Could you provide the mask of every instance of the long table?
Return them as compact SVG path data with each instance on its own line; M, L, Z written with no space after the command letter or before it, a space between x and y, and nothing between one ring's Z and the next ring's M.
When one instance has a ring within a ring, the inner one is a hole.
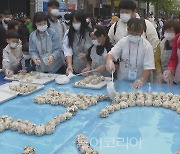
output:
M132 107L118 111L112 114L107 118L104 119L99 117L100 110L113 102L110 101L103 101L92 107L87 110L79 110L76 116L75 116L70 120L63 123L58 126L54 134L40 137L21 134L15 131L7 131L0 133L0 154L20 154L25 146L29 145L34 147L36 151L36 154L79 154L74 139L79 134L85 134L89 139L94 149L98 150L100 154L173 154L178 149L180 149L180 116L175 112L168 109L151 107ZM94 95L101 94L107 94L106 87L100 90L92 90L76 88L73 88L72 83L80 79L80 77L75 77L68 85L59 85L53 82L45 86L45 89L31 95L25 97L21 96L7 102L0 104L0 116L5 115L11 116L15 119L19 119L28 120L36 124L46 123L51 119L57 115L65 112L66 108L61 106L41 105L33 103L33 100L36 95L41 94L48 90L50 88L54 88L59 91L66 91L72 93L82 93ZM176 85L170 86L164 84L160 85L154 84L145 84L140 90L146 92L171 92L174 94L180 94L180 86ZM138 90L132 89L130 87L131 82L126 81L116 81L115 87L118 92L134 92Z

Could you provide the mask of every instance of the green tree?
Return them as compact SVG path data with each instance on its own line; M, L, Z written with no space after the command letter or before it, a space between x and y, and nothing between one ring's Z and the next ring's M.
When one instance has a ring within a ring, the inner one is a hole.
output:
M165 11L169 11L175 6L177 6L177 0L140 0L138 1L147 3L147 16L149 16L149 7L150 3L154 5L156 8L158 13L159 8L160 9L161 9Z

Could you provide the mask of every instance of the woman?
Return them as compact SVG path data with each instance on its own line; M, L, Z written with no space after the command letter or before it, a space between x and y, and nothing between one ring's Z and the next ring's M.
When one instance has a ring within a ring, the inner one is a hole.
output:
M164 72L164 76L165 82L166 80L168 84L173 84L173 82L177 84L180 84L180 33L178 34L177 34L175 38L174 38L172 50L172 54L169 62L167 70Z
M107 70L111 73L115 71L115 66L113 60L114 58L117 62L117 60L120 59L120 63L118 73L118 79L122 80L124 79L132 81L134 81L134 83L131 88L140 88L143 84L148 78L150 74L151 70L155 69L154 62L153 48L152 47L150 43L144 38L142 36L145 26L144 20L136 18L133 18L129 20L127 24L128 28L128 36L121 39L112 49L108 54L107 59L106 66Z
M105 66L106 62L106 58L107 54L111 49L113 46L110 42L109 38L103 26L98 25L96 26L95 26L94 30L91 34L91 38L92 38L93 45L89 48L87 58L88 62L87 60L86 68L81 72L86 72L92 70L90 69L94 70L94 69L96 70L95 73L101 75L106 76L110 76L110 73L107 71ZM83 74L85 75L85 76L89 74L87 73Z
M88 50L91 46L92 45L92 41L89 35L89 29L86 20L85 16L83 13L75 11L71 15L70 23L70 27L68 31L66 33L63 42L64 56L65 54L67 64L67 68L66 73L68 74L71 72L77 73L81 73L84 68L86 67L86 63L87 61L86 56L88 52Z
M61 51L62 53L61 47L59 43L59 38L57 34L53 29L49 28L49 24L47 15L42 12L37 12L34 17L33 21L33 25L36 30L30 35L29 50L31 57L33 60L36 66L36 70L41 72L52 73L63 73L62 70L64 64L62 58L62 56Z
M176 34L179 33L180 33L180 22L174 20L170 20L164 24L163 31L164 38L160 43L155 53L155 57L156 75L157 75L156 78L157 83L162 83L163 79L163 74L166 69L167 69L168 65L172 52L172 48L173 40Z

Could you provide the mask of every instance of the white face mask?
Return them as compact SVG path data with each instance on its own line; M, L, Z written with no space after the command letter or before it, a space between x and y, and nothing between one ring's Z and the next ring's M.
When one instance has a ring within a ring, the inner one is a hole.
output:
M51 13L53 16L58 16L59 14L59 10L57 9L53 9L52 8Z
M99 40L92 40L92 43L96 46L100 46L102 44L97 41Z
M12 42L8 45L13 49L18 48L16 47L20 44L18 43L16 43Z
M81 27L81 23L73 23L73 28L77 31L79 31Z
M88 24L90 21L90 19L87 18L86 21Z
M129 38L130 42L135 43L139 42L141 38L141 36L139 36L129 35Z
M122 13L124 14L120 14L120 19L123 20L121 21L126 23L131 19L131 15L126 13Z
M10 21L12 19L8 18L4 18L5 21Z
M26 60L30 59L32 57L29 55L23 55L23 58Z
M45 32L47 30L48 26L46 25L42 26L37 26L37 29L41 32Z
M165 32L164 36L166 40L170 41L174 39L175 35L175 33L171 32L172 33Z
M66 23L69 23L71 21L69 20L65 20Z

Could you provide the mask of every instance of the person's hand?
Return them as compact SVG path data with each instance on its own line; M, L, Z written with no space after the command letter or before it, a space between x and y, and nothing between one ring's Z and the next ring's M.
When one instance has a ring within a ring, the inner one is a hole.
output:
M139 79L135 81L131 87L131 88L138 89L142 87L143 83L144 82L140 79Z
M37 64L37 66L41 65L41 62L39 58L34 58L33 60L36 66Z
M5 75L9 78L13 76L13 71L12 71L8 69L5 70Z
M86 58L86 53L80 53L78 56L79 59L82 60Z
M66 70L66 74L69 75L69 74L74 72L73 71L72 65L68 65Z
M54 59L54 57L52 55L48 57L46 61L47 66L48 65L51 65L53 63Z
M101 73L106 69L106 66L103 65L99 66L96 70L96 72Z
M160 84L161 84L163 80L163 75L164 74L160 73L157 75L156 82Z
M169 70L165 70L163 74L163 77L166 82L170 85L173 84L174 78L172 74L171 70L167 69Z
M83 76L88 76L90 74L86 72L90 71L91 68L90 67L86 67L86 68L82 70L83 75L82 73Z
M26 70L20 70L19 73L24 75L28 72Z
M113 61L111 60L110 60L106 62L106 67L107 71L111 73L114 72L115 72L115 65Z

